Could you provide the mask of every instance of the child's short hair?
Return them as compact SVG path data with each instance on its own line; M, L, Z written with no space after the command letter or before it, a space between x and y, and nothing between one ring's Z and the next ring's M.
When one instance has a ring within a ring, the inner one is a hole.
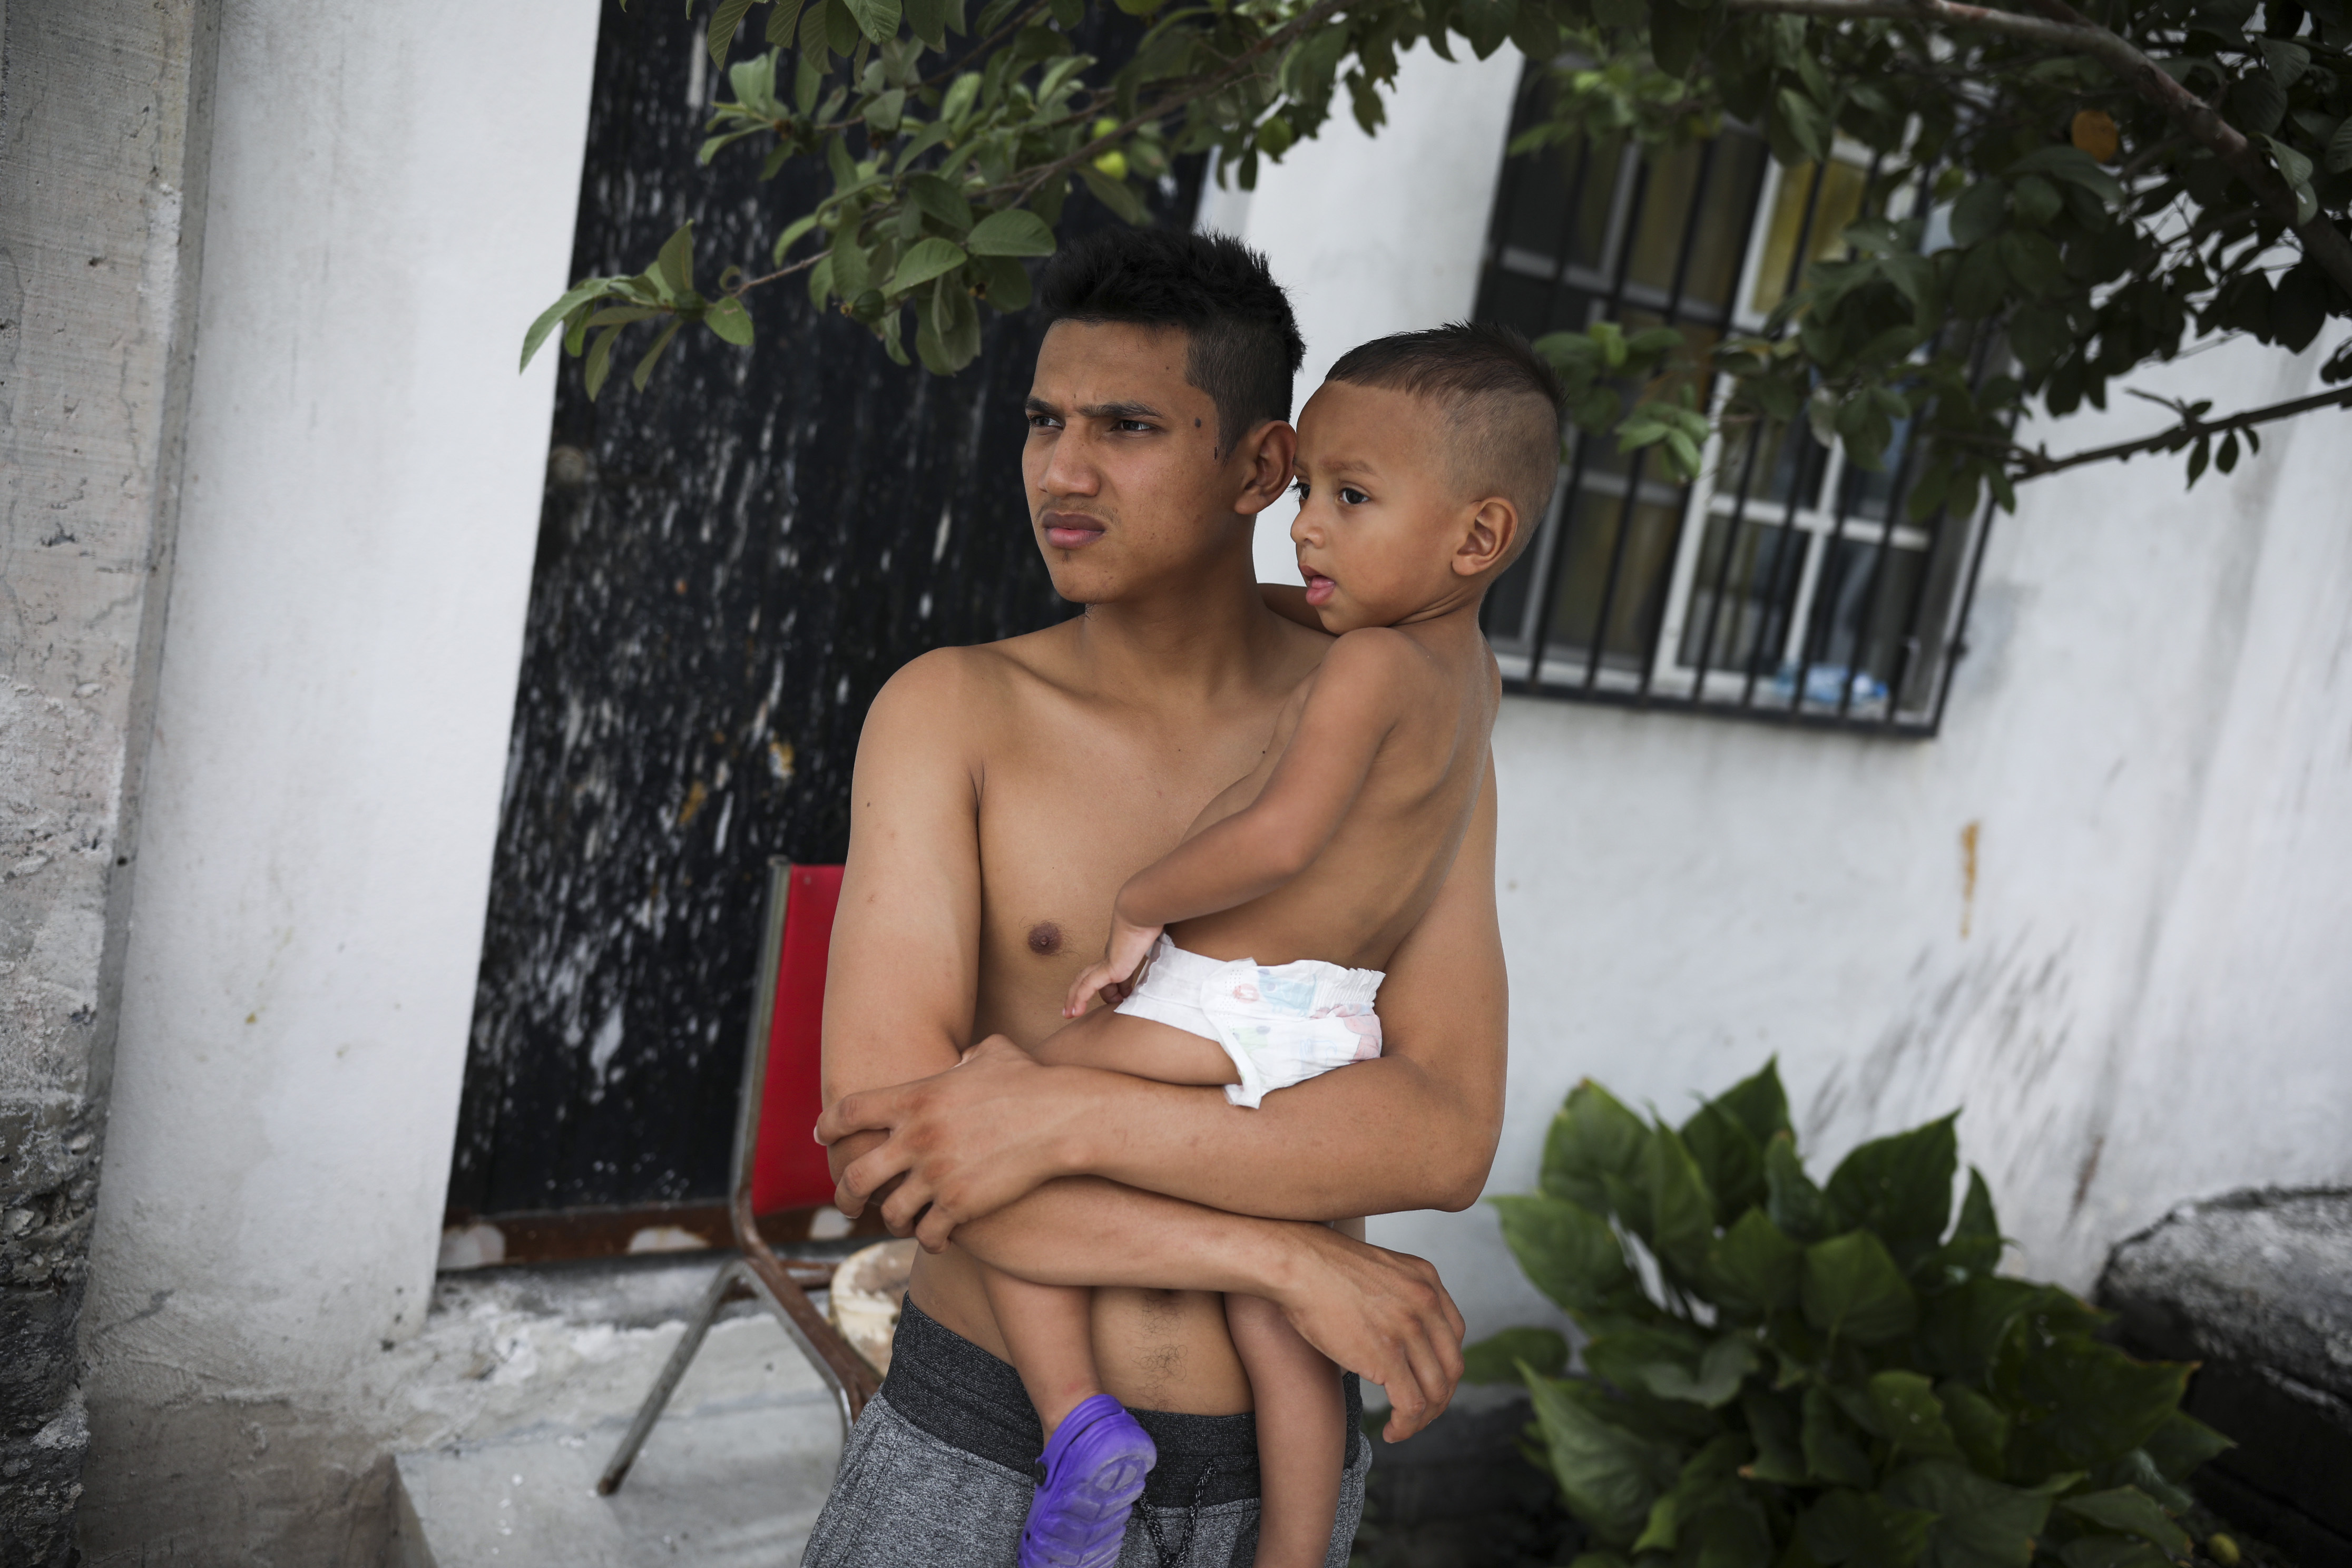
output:
M1524 550L1538 528L1550 500L1559 468L1562 390L1556 374L1518 332L1500 325L1458 321L1433 329L1395 333L1349 350L1328 371L1328 380L1402 392L1439 405L1455 434L1454 478L1462 487L1501 495L1516 503L1520 525L1506 564Z

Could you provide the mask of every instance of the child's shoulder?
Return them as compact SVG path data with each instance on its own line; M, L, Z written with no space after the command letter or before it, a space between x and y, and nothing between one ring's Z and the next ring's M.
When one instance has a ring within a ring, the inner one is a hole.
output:
M1334 638L1317 673L1316 689L1334 693L1344 691L1379 697L1390 702L1410 703L1426 700L1431 689L1444 686L1449 673L1442 655L1414 637L1392 627L1367 627L1349 630Z

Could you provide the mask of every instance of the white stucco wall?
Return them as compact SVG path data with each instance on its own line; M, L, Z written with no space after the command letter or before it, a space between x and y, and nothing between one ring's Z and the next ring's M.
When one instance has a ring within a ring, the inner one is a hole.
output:
M2352 420L2322 415L2271 434L2261 456L2185 493L2178 458L2087 468L2025 487L2021 514L1996 524L1943 735L1926 743L1788 731L1753 723L1511 698L1495 737L1503 806L1500 898L1513 984L1511 1108L1490 1191L1531 1189L1545 1125L1565 1091L1588 1074L1679 1121L1697 1090L1723 1088L1777 1051L1806 1141L1823 1166L1855 1142L1962 1106L1962 1157L1983 1166L2020 1250L2011 1267L2086 1288L2112 1244L2181 1199L2247 1184L2352 1180L2352 969L2336 953L2352 916L2352 545L2343 523L2352 483ZM1252 196L1215 198L1203 218L1263 247L1296 297L1309 342L1302 398L1338 353L1370 336L1468 313L1518 58L1508 51L1481 65L1410 58L1388 129L1373 141L1344 124L1265 171ZM1517 1276L1486 1211L1375 1220L1373 1237L1435 1259L1479 1331L1553 1314ZM2214 398L2224 410L2317 391L2315 364L2244 345L2197 356L2143 384ZM2124 398L2045 434L2057 451L2153 428L2155 411ZM1294 580L1284 516L1260 530L1261 575ZM1979 824L1974 895L1966 884L1961 833Z
M94 1438L82 1528L95 1561L178 1562L173 1542L208 1561L341 1562L383 1478L368 1433L388 1417L357 1392L359 1365L417 1328L431 1281L466 1043L548 439L552 356L516 376L520 327L566 283L597 15L593 2L331 4L226 7L182 524L159 697L108 1151L85 1321Z

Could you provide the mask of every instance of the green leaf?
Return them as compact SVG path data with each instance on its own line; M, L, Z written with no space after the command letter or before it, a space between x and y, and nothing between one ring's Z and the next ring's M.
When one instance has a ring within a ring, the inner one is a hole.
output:
M1605 1417L1606 1399L1597 1388L1570 1382L1538 1377L1530 1384L1538 1426L1546 1447L1548 1459L1569 1509L1606 1544L1627 1545L1641 1533L1657 1495L1672 1484L1678 1470L1674 1449L1631 1432Z
M2231 1439L2176 1409L2143 1445L2160 1474L2173 1482L2185 1479L2198 1466L2235 1446Z
M664 244L658 253L656 268L661 279L667 282L673 296L683 296L693 289L693 223L689 220L680 226Z
M929 49L944 51L948 9L946 0L906 0L905 12L910 31Z
M960 235L972 228L974 220L971 206L954 184L936 174L920 173L908 179L907 189L916 206L922 212ZM967 239L967 247L976 254L990 254L985 250L971 247Z
M1827 1389L1816 1383L1807 1387L1802 1403L1801 1445L1808 1476L1822 1480L1867 1489L1874 1481L1868 1454Z
M1782 88L1775 99L1775 123L1784 128L1807 159L1819 163L1828 158L1832 128L1828 118L1810 98L1791 88Z
M532 321L525 335L519 369L527 368L532 358L557 324L577 308L612 292L614 279L595 277L575 285Z
M2266 74L2252 74L2241 79L2230 91L2231 121L2251 136L2266 136L2276 130L2284 119L2287 103L2286 95L2280 84Z
M2186 1532L2151 1499L2134 1487L2124 1487L2063 1500L2059 1506L2073 1515L2117 1532L2137 1535L2174 1558L2186 1557L2191 1543Z
M1003 257L975 258L984 279L983 300L993 309L1007 313L1024 309L1032 302L1033 283L1026 270L1016 258Z
M1570 1200L1597 1213L1606 1213L1611 1205L1603 1177L1612 1174L1629 1180L1639 1167L1652 1134L1648 1127L1605 1089L1587 1079L1573 1089L1548 1131L1539 1179L1540 1190L1553 1197Z
M1558 1377L1567 1363L1569 1350L1565 1338L1553 1330L1535 1327L1507 1328L1487 1338L1464 1347L1464 1382L1485 1384L1521 1382L1523 1367L1539 1375Z
M685 322L684 316L674 316L636 365L631 378L633 387L640 393L644 390L654 366Z
M887 292L897 293L907 291L962 266L968 258L965 250L952 242L937 237L920 239L905 253L885 288Z
M1801 1418L1798 1412L1790 1409L1787 1397L1758 1389L1748 1389L1739 1396L1739 1405L1758 1457L1748 1468L1754 1479L1774 1484L1797 1485L1806 1482L1810 1470L1801 1444Z
M1808 1247L1801 1278L1801 1297L1806 1320L1819 1330L1864 1344L1885 1342L1910 1332L1918 1323L1917 1301L1886 1247L1871 1231L1858 1230Z
M1548 1196L1499 1196L1486 1200L1497 1210L1505 1240L1532 1285L1570 1312L1589 1312L1601 1308L1633 1282L1621 1243L1605 1220L1581 1205Z
M845 7L860 33L870 42L879 44L896 36L901 18L900 0L837 0Z
M1122 180L1113 180L1088 163L1079 166L1077 172L1092 194L1123 221L1139 226L1148 220L1148 214L1136 192Z
M1958 1220L1943 1249L1946 1262L1972 1275L1989 1273L1997 1266L2003 1248L1993 1202L1981 1173L1971 1165L1969 1179Z
M2313 163L2309 157L2271 135L2262 137L2269 147L2273 161L2294 195L2297 212L2297 225L2310 223L2317 209L2316 197L2311 187Z
M830 36L832 31L830 13L838 0L813 0L805 5L800 18L799 45L802 54L802 68L806 70L812 61L820 72L829 68ZM804 104L801 112L810 112Z
M2048 1495L2009 1487L1948 1460L1930 1460L1911 1466L1892 1475L1880 1493L1890 1504L1936 1516L1926 1544L1922 1568L2027 1568L2052 1504Z
M2087 153L2071 145L2055 145L2036 149L2008 166L2010 175L2042 174L2067 183L2091 193L2105 205L2119 203L2125 195L2121 184Z
M1797 1306L1804 1249L1773 1225L1762 1209L1751 1206L1710 1249L1708 1272L1723 1302L1761 1314Z
M1785 1091L1777 1072L1777 1057L1769 1059L1761 1069L1718 1096L1711 1102L1737 1121L1761 1147L1779 1132L1792 1131Z
M1950 218L1951 234L1956 246L1975 247L1998 233L2005 218L2009 192L2005 182L1993 178L1970 186L1954 204Z
M1736 1396L1745 1377L1759 1364L1753 1344L1734 1334L1715 1340L1704 1352L1696 1376L1675 1365L1654 1370L1647 1380L1650 1392L1663 1398L1694 1403L1713 1410L1727 1404Z
M1736 1120L1717 1104L1706 1104L1680 1129L1680 1135L1715 1201L1717 1222L1728 1225L1735 1217L1763 1201L1765 1190L1760 1143Z
M612 352L615 339L624 329L622 325L613 325L604 329L598 333L588 350L584 367L586 390L592 402L595 400L609 373Z
M1801 1242L1814 1241L1829 1235L1835 1227L1827 1198L1805 1173L1796 1151L1793 1134L1784 1131L1775 1134L1765 1146L1765 1166L1768 1187L1768 1212L1775 1226Z
M2282 89L2291 89L2307 71L2311 63L2310 50L2299 42L2263 37L2255 41L2270 71Z
M2341 174L2352 169L2352 114L2347 114L2326 139L2325 161L2326 169L2332 174Z
M2146 1445L2176 1412L2190 1368L2178 1363L2143 1363L2077 1330L2053 1330L2047 1295L2011 1322L1991 1370L1991 1393L2015 1414L2010 1451L2014 1464L2041 1469L2089 1468Z
M704 312L703 322L721 339L740 346L750 346L754 341L754 322L740 298L730 296L718 300Z
M1488 58L1507 40L1517 15L1518 0L1457 0L1453 12L1452 26L1470 41L1474 52L1480 60Z
M1867 1384L1871 1405L1878 1422L1878 1432L1901 1452L1916 1458L1959 1461L1964 1454L1946 1417L1946 1409L1927 1377L1916 1372L1895 1369L1873 1373Z
M2038 296L2054 295L2065 291L2068 283L2061 254L2055 243L2046 235L2012 229L2001 235L1994 246L2007 272L2025 292Z
M2028 174L2017 180L2012 189L2011 211L2019 222L2036 228L2045 226L2063 209L2063 200L2056 187L2039 175Z
M1005 257L1039 257L1052 254L1055 248L1055 238L1045 221L1033 213L1018 208L992 212L972 226L965 243L973 255Z
M1937 1392L1948 1423L1968 1461L1980 1471L1998 1475L2005 1472L2005 1455L2010 1421L2007 1415L1978 1390L1955 1379L1937 1384Z
M1930 1371L1968 1379L1981 1376L1993 1361L2014 1320L2042 1297L2042 1289L2029 1282L1986 1275L1930 1296L1925 1305L1918 1346L1920 1363Z
M1904 1133L1864 1142L1841 1163L1824 1188L1829 1203L1843 1226L1864 1227L1874 1232L1903 1268L1906 1268L1937 1247L1950 1215L1958 1152L1953 1113ZM1885 411L1880 410L1878 423L1888 424Z
M1715 1237L1715 1204L1696 1160L1675 1132L1661 1124L1648 1141L1640 1172L1640 1186L1647 1193L1649 1213L1635 1217L1635 1226L1663 1260L1687 1279L1703 1270L1706 1249Z
M753 0L718 0L708 26L707 44L713 63L723 66L732 40Z
M765 42L781 49L791 47L794 42L803 0L778 0L768 16L764 30Z
M1925 1510L1901 1508L1879 1496L1855 1490L1839 1489L1823 1494L1798 1521L1798 1538L1807 1552L1821 1563L1834 1565L1853 1560L1860 1568L1908 1568L1922 1556L1936 1515Z

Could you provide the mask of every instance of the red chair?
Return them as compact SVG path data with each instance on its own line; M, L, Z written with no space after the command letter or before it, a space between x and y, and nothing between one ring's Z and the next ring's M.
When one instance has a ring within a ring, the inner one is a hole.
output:
M824 1151L811 1136L821 1110L821 1023L829 939L839 896L842 867L798 866L778 858L771 861L764 935L735 1137L730 1224L739 1255L722 1267L596 1486L602 1496L616 1491L724 1304L747 1294L761 1299L834 1394L845 1435L879 1384L873 1371L814 1308L796 1273L815 1285L829 1277L823 1268L795 1268L778 1257L758 1232L757 1215L832 1203L835 1188Z

